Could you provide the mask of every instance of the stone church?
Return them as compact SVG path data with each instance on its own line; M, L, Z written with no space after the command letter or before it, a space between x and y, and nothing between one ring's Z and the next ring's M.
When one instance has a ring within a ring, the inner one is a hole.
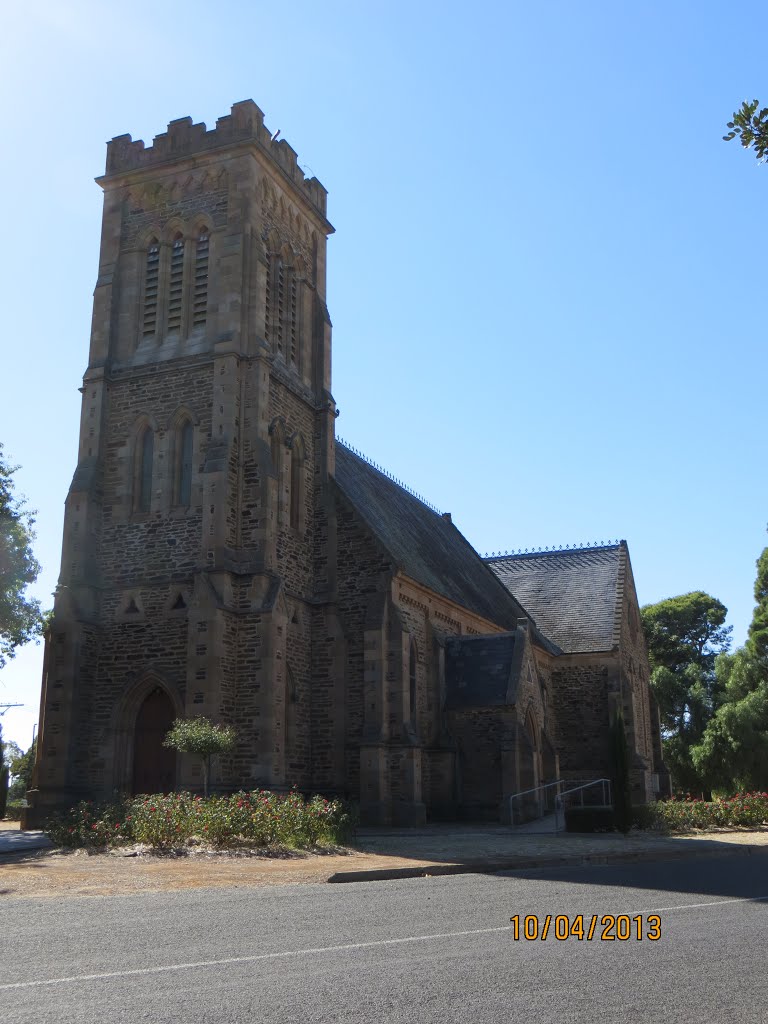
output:
M358 802L364 822L407 824L456 817L509 821L510 797L560 778L576 781L610 776L609 721L617 708L624 709L635 800L649 799L668 786L629 556L626 543L481 559L453 523L335 437L336 408L331 390L331 323L326 302L327 190L303 174L291 145L272 137L256 104L245 100L208 130L187 117L173 122L149 147L125 134L108 143L101 245L76 468L66 501L61 574L45 653L36 775L29 796L28 824L79 799L201 786L196 763L163 748L162 739L175 717L203 715L237 727L237 750L220 759L214 784L220 790L261 787L341 794ZM521 800L521 815L537 813L537 795Z

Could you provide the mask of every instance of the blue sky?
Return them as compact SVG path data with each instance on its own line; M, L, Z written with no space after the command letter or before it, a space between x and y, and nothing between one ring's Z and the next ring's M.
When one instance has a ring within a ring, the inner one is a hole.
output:
M641 603L701 588L728 605L736 643L743 642L751 615L755 560L766 541L768 478L765 469L765 343L759 326L768 204L768 168L720 136L743 98L768 100L768 82L743 42L764 29L764 5L695 2L405 3L153 3L137 0L128 7L76 0L63 5L45 0L7 13L0 74L5 99L3 160L5 321L0 402L0 441L20 468L16 483L38 511L36 552L45 569L35 590L48 603L58 575L63 503L76 461L80 380L86 365L92 292L96 277L101 201L93 178L103 171L106 139L125 132L149 142L170 120L187 115L210 126L238 100L252 98L330 192L329 303L334 325L334 394L341 412L338 433L446 511L481 552L627 538ZM42 647L29 647L0 672L0 701L26 704L3 719L6 736L28 746L38 709Z

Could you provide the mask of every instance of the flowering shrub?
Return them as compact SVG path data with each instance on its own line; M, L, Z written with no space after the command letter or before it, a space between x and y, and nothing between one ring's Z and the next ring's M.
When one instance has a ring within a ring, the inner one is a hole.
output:
M124 802L107 805L96 804L92 801L83 801L49 824L48 833L52 840L59 845L70 847L120 845L131 840L130 817Z
M216 847L258 847L281 846L299 848L338 844L346 841L352 826L352 817L340 801L315 796L307 800L295 790L286 795L258 790L205 798L187 793L145 795L109 805L82 802L48 824L47 834L58 845L70 847L102 847L142 843L157 849L179 848L191 841Z
M757 828L768 823L768 793L738 793L731 797L706 801L688 796L648 805L642 811L641 826L655 828L668 832L683 832L716 828Z

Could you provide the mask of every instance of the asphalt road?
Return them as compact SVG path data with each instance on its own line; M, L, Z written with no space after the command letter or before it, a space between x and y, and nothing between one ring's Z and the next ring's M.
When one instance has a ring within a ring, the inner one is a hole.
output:
M89 897L64 900L0 898L0 1021L19 1022L267 1022L531 1022L617 1021L638 1024L655 1021L768 1022L768 855L755 854L690 861L519 872L503 876L455 876L370 883L205 890L117 897ZM584 939L515 941L511 915L555 915L643 915L643 932L652 911L662 919L660 940L601 941Z

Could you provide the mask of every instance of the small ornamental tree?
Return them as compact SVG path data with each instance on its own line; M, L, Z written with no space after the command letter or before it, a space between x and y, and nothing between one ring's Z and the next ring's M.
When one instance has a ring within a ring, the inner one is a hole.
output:
M231 751L236 744L236 732L233 727L215 724L205 717L200 716L192 719L176 719L164 740L164 746L199 757L203 767L204 795L208 797L208 791L211 763L213 756Z

